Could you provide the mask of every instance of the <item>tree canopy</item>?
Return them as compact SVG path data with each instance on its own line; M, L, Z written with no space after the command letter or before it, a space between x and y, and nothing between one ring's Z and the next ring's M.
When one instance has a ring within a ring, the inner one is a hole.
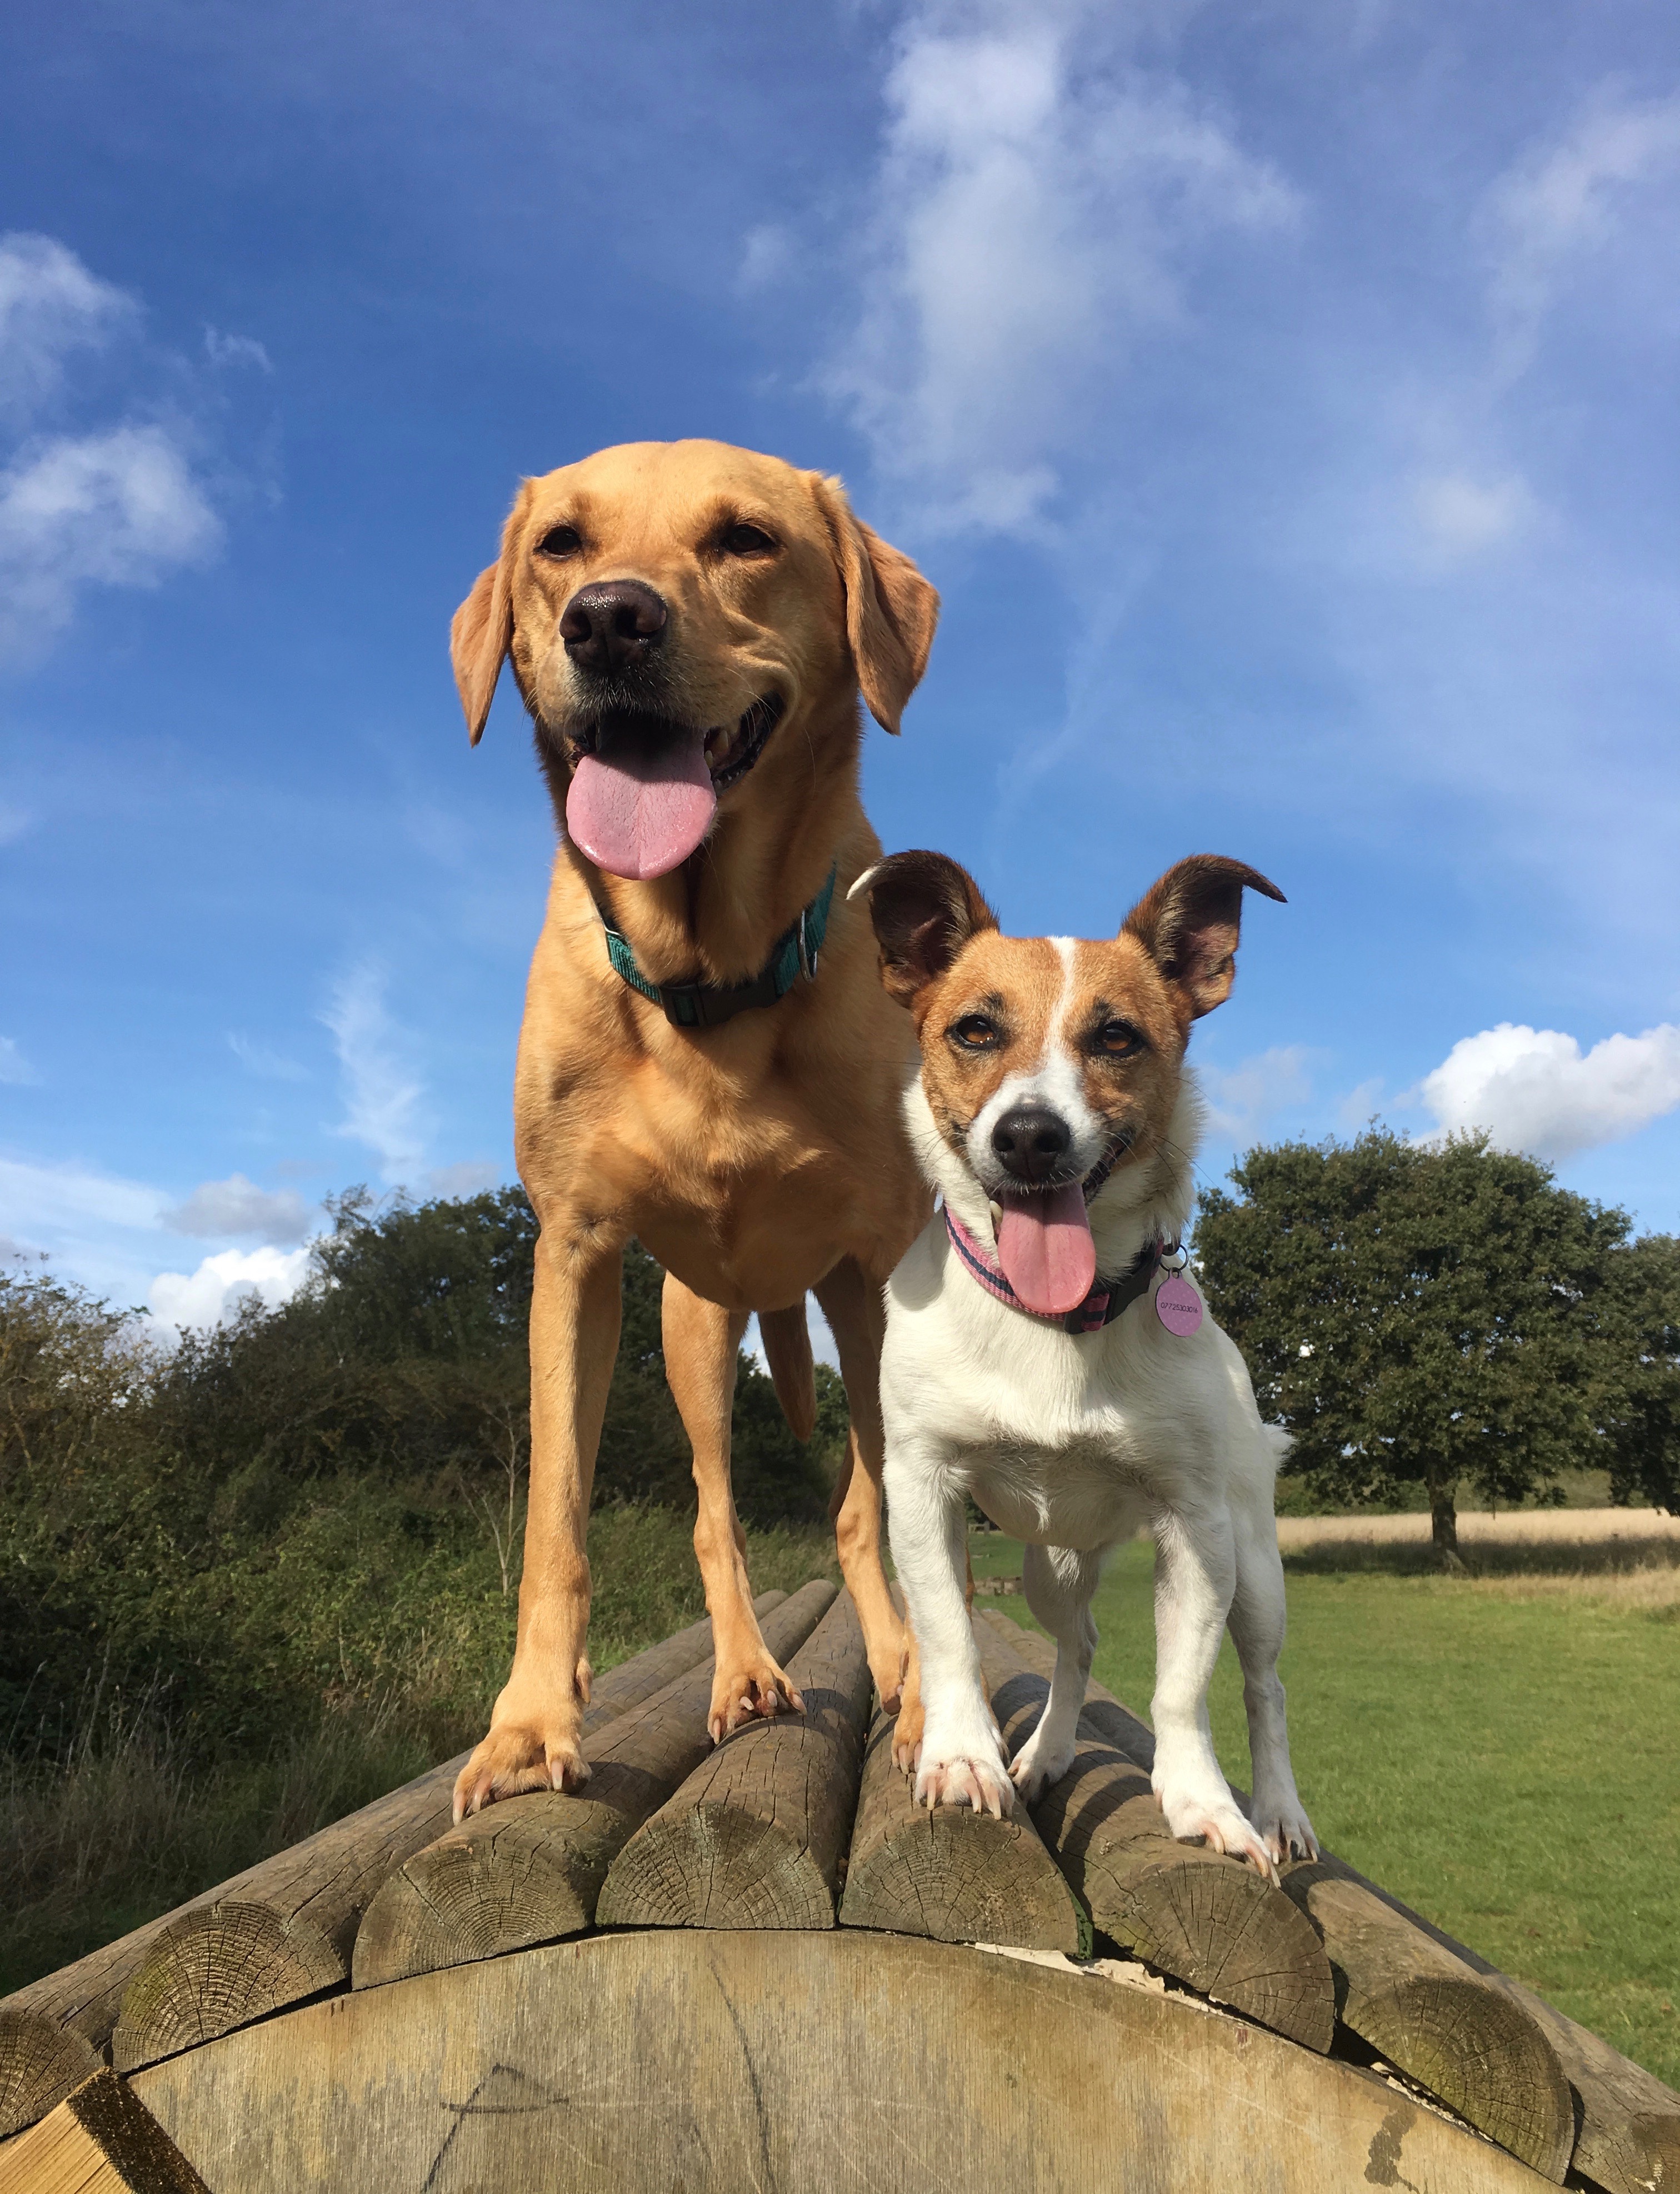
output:
M1253 1149L1230 1175L1236 1192L1204 1194L1195 1240L1209 1305L1248 1359L1263 1414L1292 1433L1294 1462L1322 1497L1391 1502L1419 1484L1427 1490L1437 1548L1456 1553L1456 1491L1467 1482L1491 1503L1544 1495L1570 1465L1608 1467L1614 1496L1675 1506L1680 1483L1680 1243L1660 1236L1630 1243L1627 1215L1558 1187L1545 1164L1494 1149L1485 1134L1460 1135L1424 1147L1376 1126L1347 1145L1295 1143Z

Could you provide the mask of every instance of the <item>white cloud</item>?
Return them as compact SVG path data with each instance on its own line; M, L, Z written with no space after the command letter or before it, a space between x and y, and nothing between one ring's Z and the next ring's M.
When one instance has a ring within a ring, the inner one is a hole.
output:
M255 1298L274 1307L291 1297L307 1275L311 1252L307 1245L287 1250L268 1246L249 1251L226 1250L205 1257L192 1273L162 1272L152 1278L147 1300L156 1324L178 1330L215 1325L237 1309L242 1301Z
M26 418L37 413L59 392L66 354L77 347L100 347L118 331L138 324L139 305L127 293L93 275L77 256L55 239L42 235L13 232L0 237L0 411Z
M204 330L204 344L206 353L212 365L218 367L249 365L272 375L273 368L265 346L256 339L241 335L225 333L208 325Z
M1680 1026L1662 1024L1637 1037L1614 1034L1583 1054L1578 1040L1562 1032L1505 1023L1457 1042L1445 1060L1422 1080L1417 1094L1442 1131L1486 1129L1499 1146L1553 1160L1628 1136L1680 1105Z
M91 1222L119 1228L152 1230L158 1225L163 1200L159 1192L143 1184L96 1174L72 1165L46 1166L0 1157L0 1216L9 1229L26 1236Z
M1313 1088L1305 1067L1309 1054L1303 1046L1273 1047L1240 1061L1236 1068L1224 1072L1202 1070L1198 1077L1206 1107L1208 1126L1216 1133L1239 1143L1260 1138L1279 1115L1308 1101Z
M427 1171L424 1186L428 1196L447 1200L464 1198L501 1186L503 1176L501 1169L490 1160L463 1160Z
M378 1155L384 1180L394 1185L417 1176L421 1168L426 1135L420 1117L424 1087L404 1062L402 1037L385 1009L383 972L371 962L362 962L339 982L324 1020L333 1034L343 1076L346 1117L333 1132L362 1143Z
M1571 265L1611 239L1627 200L1637 192L1680 173L1680 93L1653 102L1620 101L1602 91L1563 140L1529 153L1499 181L1489 195L1482 219L1493 250L1492 303L1502 331L1507 373L1521 371L1529 359L1539 326Z
M309 1078L307 1070L295 1060L236 1031L228 1033L229 1046L249 1072L261 1078L297 1083Z
M1416 484L1416 510L1431 547L1450 560L1493 548L1519 535L1532 521L1539 506L1522 476L1511 473L1498 478L1477 479L1457 471L1428 475Z
M284 1246L301 1243L310 1231L310 1209L295 1190L266 1192L238 1172L225 1180L201 1183L181 1205L163 1212L160 1223L179 1234L209 1238L259 1235L270 1245Z
M0 1084L28 1085L37 1083L41 1077L13 1038L0 1037Z
M125 586L156 586L172 568L203 560L219 545L222 530L181 449L162 427L130 425L83 437L59 437L28 448L0 478L0 648L33 649L70 621L80 589L89 581Z
M1247 154L1177 78L1127 66L1102 74L1092 59L1112 20L1091 6L1008 14L969 7L914 12L885 89L889 118L866 250L864 317L824 378L869 440L878 466L924 498L930 518L954 526L1031 532L1057 488L1059 461L1092 443L1094 405L1139 336L1183 318L1185 262L1201 240L1216 229L1275 230L1295 217L1298 198L1270 165Z

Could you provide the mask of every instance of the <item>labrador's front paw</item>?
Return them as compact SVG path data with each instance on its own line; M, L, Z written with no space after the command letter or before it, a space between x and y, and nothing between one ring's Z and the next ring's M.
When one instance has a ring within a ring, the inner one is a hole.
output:
M588 1661L579 1659L571 1697L539 1704L536 1700L499 1701L490 1733L476 1748L456 1780L453 1797L453 1818L456 1824L496 1801L532 1790L553 1789L576 1791L587 1782L591 1771L581 1751L582 1704L588 1700L590 1674Z

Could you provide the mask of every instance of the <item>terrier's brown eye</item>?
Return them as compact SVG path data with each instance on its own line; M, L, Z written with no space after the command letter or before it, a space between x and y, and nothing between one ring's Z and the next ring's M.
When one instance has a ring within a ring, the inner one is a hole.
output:
M960 1019L948 1032L952 1041L960 1048L969 1050L985 1050L997 1048L1001 1041L1001 1034L995 1024L983 1015L972 1014Z
M772 538L760 528L749 523L743 522L731 526L722 537L722 546L731 555L744 558L761 556L771 553L777 545Z
M548 557L561 559L571 557L579 552L582 545L580 535L574 527L564 525L553 527L539 543L536 553Z
M1096 1048L1107 1056L1121 1058L1134 1055L1147 1047L1143 1035L1134 1025L1120 1019L1111 1019L1102 1025L1096 1034Z

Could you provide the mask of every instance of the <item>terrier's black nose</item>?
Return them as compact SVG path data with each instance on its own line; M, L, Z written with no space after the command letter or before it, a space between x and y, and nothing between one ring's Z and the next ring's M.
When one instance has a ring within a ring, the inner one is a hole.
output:
M1057 1173L1072 1143L1071 1129L1056 1115L1046 1108L1023 1106L1008 1112L998 1121L991 1134L992 1147L1009 1175L1016 1180L1040 1184Z
M573 595L560 618L559 630L571 659L582 668L593 672L617 671L645 655L658 642L668 622L666 603L651 587L634 579L618 579L587 585Z

